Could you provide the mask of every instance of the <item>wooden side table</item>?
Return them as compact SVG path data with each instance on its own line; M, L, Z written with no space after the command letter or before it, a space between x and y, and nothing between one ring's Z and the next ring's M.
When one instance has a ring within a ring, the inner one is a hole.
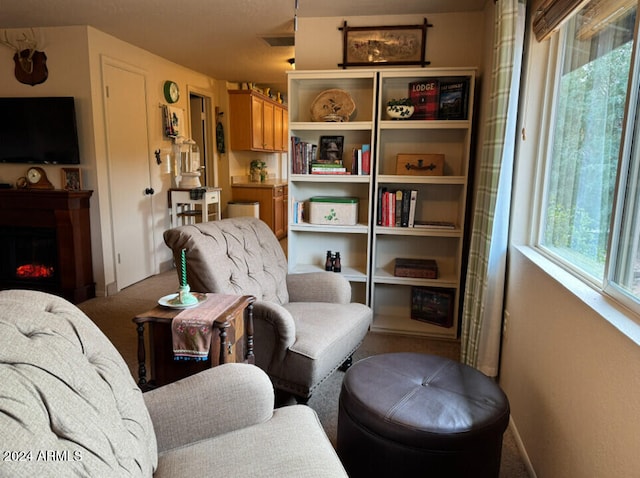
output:
M220 313L213 323L213 330L208 360L202 361L174 360L172 342L171 321L183 310L159 306L135 316L132 320L137 326L138 341L139 385L143 391L170 383L223 363L232 362L254 363L253 324L253 304L256 298L252 296L237 296L237 300ZM145 324L149 325L149 342L152 379L147 382L145 339ZM197 307L204 307L215 304L215 293L208 293L208 300Z

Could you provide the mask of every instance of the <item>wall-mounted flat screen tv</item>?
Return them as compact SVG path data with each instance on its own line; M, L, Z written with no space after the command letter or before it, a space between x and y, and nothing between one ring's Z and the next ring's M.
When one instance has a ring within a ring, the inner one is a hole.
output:
M80 164L80 159L75 108L73 97L14 97L12 98L0 98L0 162L5 163L66 164Z

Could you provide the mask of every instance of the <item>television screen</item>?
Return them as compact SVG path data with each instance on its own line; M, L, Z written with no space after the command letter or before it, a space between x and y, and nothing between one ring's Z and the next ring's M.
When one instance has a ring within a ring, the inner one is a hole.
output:
M80 164L80 159L74 101L74 97L34 97L26 98L0 98L0 162L9 163L70 164Z

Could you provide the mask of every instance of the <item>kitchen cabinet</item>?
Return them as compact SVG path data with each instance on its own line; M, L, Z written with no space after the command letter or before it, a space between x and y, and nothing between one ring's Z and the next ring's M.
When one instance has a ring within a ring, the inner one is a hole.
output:
M284 112L283 108L274 108L273 117L273 125L274 149L277 151L284 151L284 136L283 134L284 124L283 120L284 116Z
M230 147L234 150L239 150L269 152L282 152L287 150L287 142L284 138L288 137L285 111L286 107L266 96L252 90L229 90L230 120Z
M259 183L237 183L232 185L232 200L236 202L259 202L260 219L269 225L278 239L282 239L287 236L287 226L288 216L287 212L288 198L288 185L278 180L269 180Z

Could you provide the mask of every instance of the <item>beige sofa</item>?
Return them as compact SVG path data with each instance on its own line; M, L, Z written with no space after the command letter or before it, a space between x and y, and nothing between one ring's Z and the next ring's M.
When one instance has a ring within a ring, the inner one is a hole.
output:
M96 326L78 308L61 298L34 291L0 291L0 448L3 454L0 464L0 477L168 477L213 476L228 477L346 477L345 472L314 411L303 404L274 409L274 392L268 376L254 365L226 364L144 394L138 388L121 356Z

